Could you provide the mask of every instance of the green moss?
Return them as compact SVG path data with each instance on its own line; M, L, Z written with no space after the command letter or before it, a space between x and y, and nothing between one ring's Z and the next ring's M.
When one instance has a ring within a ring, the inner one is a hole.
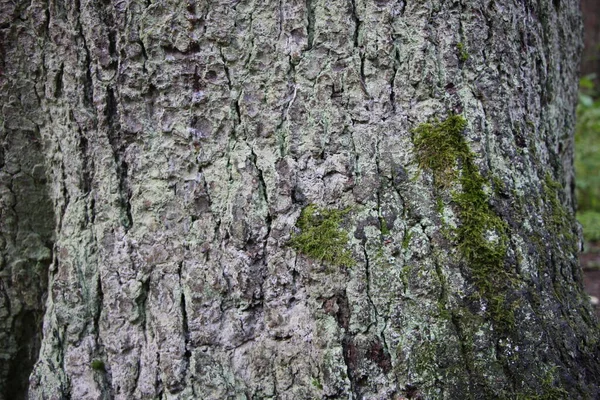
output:
M451 197L457 209L460 222L459 227L450 230L463 258L469 268L480 297L487 302L487 313L499 329L510 329L514 324L514 304L506 301L506 293L510 287L512 279L504 267L504 260L506 255L508 240L506 223L493 211L489 203L489 199L484 189L490 183L482 176L474 162L475 156L461 135L467 124L465 119L458 115L451 115L445 121L421 124L414 130L415 136L414 142L416 149L418 161L421 167L432 171L435 186L442 191L454 183L460 185L460 190L452 192Z
M93 370L105 372L105 363L101 360L96 359L92 361L90 365Z
M405 294L408 289L409 285L409 280L410 274L414 266L410 265L406 265L402 267L400 277L404 287L404 292Z
M408 249L410 242L412 238L412 233L411 231L407 231L404 236L402 243L402 248L404 249Z
M412 359L414 371L421 377L432 378L436 376L439 368L436 363L438 350L437 347L439 346L438 342L426 340L424 340L413 348L413 355Z
M556 400L569 399L569 393L558 385L556 374L557 367L555 366L547 371L545 376L540 378L540 393L532 393L529 391L524 394L518 394L516 397L517 400Z
M348 247L349 241L348 234L340 226L342 221L342 217L349 212L349 209L339 210L330 210L317 208L315 205L308 205L302 211L296 225L300 232L294 235L290 241L290 245L299 252L315 260L332 265L341 266L353 266L355 262Z
M311 382L311 384L315 387L320 390L323 390L323 386L320 381L316 378L313 378Z
M384 235L389 235L390 233L390 231L384 218L383 217L379 217L381 230L381 234Z
M466 122L462 116L452 115L442 122L436 121L433 123L423 123L413 130L414 136L414 142L417 152L419 164L423 169L430 169L433 173L435 182L437 187L446 187L457 178L458 172L456 167L459 159L469 157L470 152L462 136L462 132L466 126Z
M550 174L546 174L543 184L544 194L544 203L550 206L544 217L548 229L559 241L562 236L569 243L564 243L560 246L566 249L569 244L572 251L577 252L577 242L573 232L573 227L575 222L574 218L561 202L560 197L560 193L562 190L562 185L558 182L553 180Z
M438 197L436 200L436 210L439 214L443 214L444 208L444 203L442 198Z
M469 57L469 54L466 49L465 45L461 42L460 42L455 46L457 47L459 59L463 62L467 61Z
M551 228L554 233L560 232L566 221L568 214L559 199L559 191L562 190L562 186L557 182L553 180L550 174L546 174L544 181L544 198L545 204L549 204L551 207L549 219L551 223Z

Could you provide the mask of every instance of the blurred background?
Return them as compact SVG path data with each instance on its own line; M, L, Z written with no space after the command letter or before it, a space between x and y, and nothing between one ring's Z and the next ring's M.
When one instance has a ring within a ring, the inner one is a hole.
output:
M587 291L592 297L592 302L596 308L596 312L600 317L600 139L600 0L581 0L584 22L584 53L582 58L579 103L577 111L578 120L575 137L575 159L577 200L578 204L577 217L583 227L584 239L584 251L580 257L582 266L584 270L584 282Z

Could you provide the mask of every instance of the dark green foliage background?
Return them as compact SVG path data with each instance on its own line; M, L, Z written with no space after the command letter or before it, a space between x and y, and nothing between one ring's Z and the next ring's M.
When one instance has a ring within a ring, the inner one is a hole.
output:
M581 79L580 88L579 104L577 110L577 123L575 139L575 152L576 188L578 207L577 217L583 226L585 242L600 241L600 99L598 99L598 91L594 83L595 77L589 76Z

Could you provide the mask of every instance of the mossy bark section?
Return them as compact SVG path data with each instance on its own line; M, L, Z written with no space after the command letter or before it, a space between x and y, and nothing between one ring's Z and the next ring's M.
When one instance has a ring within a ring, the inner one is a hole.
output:
M319 209L313 205L307 205L302 211L296 225L299 232L293 235L290 244L297 251L316 261L339 267L351 267L356 263L348 247L349 243L348 233L341 229L342 217L350 211L349 209L343 210L337 210Z
M55 218L53 246L41 350L30 379L29 398L115 399L332 398L511 398L544 394L550 381L573 397L597 397L598 354L596 325L581 291L573 237L555 233L553 198L570 216L572 172L572 132L576 94L579 10L576 3L547 1L492 4L482 0L459 3L436 0L410 2L342 0L205 2L157 1L50 2L37 0L12 2L1 9L4 50L1 77L4 124L37 132ZM473 157L459 157L449 187L441 189L418 160L412 130L423 122L460 114L468 121L462 137ZM355 265L346 269L302 254L290 246L300 214L310 203L322 210L350 210L340 223ZM505 246L504 269L517 281L506 290L479 285L467 233L460 247L459 229L471 224L458 196L468 192L481 199L473 213L487 218L482 251L496 261L496 249ZM499 329L483 293L504 292L500 305L514 305L514 329ZM559 184L546 195L544 183L547 172ZM462 42L470 57L462 60L456 44ZM105 372L90 368L94 359L103 361ZM508 241L495 242L504 228ZM483 178L460 183L463 175ZM500 229L493 214L507 225ZM16 104L28 113L11 111Z

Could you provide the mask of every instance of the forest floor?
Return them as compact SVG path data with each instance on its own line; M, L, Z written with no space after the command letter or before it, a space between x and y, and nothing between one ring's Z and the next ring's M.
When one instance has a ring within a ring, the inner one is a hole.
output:
M596 313L600 319L600 306L599 302L600 298L600 242L593 243L586 243L586 247L584 252L580 254L580 259L584 274L584 284L586 291L592 298L592 303L595 307Z

